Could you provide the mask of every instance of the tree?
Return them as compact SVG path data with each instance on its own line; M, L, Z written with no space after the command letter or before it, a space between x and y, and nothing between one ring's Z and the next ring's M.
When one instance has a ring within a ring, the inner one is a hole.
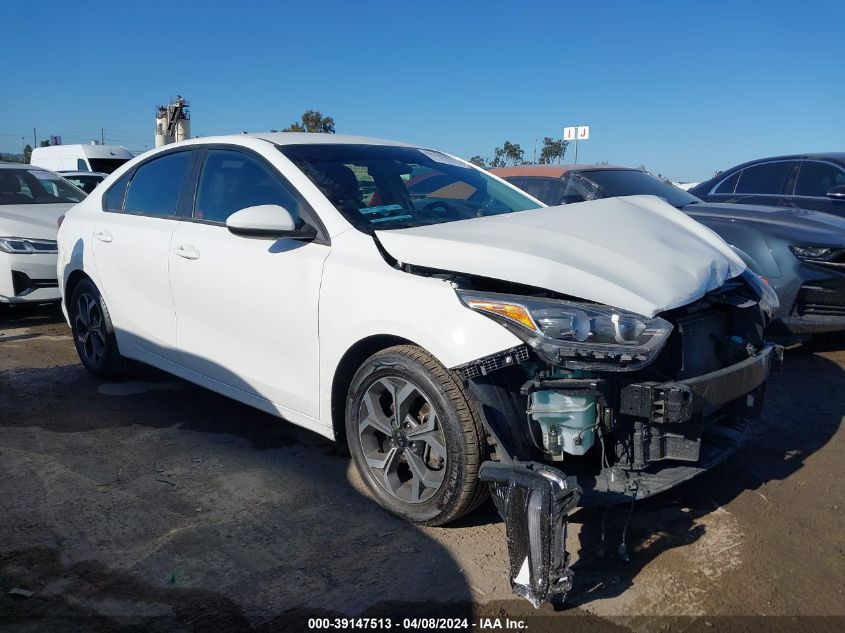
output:
M50 141L48 140L42 140L40 143L40 147L49 147L50 145Z
M544 137L543 144L539 159L539 164L552 164L556 159L559 163L564 158L568 142L561 139L554 139L551 137Z
M321 112L313 110L306 110L301 116L301 122L295 122L281 131L286 132L297 132L324 133L335 134L335 123L332 117L324 117Z
M524 151L519 144L514 144L506 140L502 147L495 148L493 158L490 162L490 167L502 167L510 165L517 165L524 164Z
M24 161L26 163L30 163L31 156L33 148L28 144L26 144L23 149Z
M469 162L483 169L486 168L486 162L484 158L478 155L470 157Z

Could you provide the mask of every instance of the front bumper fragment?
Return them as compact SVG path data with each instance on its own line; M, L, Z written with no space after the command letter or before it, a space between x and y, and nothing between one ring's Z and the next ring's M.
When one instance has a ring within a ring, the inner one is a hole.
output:
M636 383L624 387L621 392L620 413L648 420L652 423L659 424L685 422L700 413L706 415L720 407L749 393L764 383L772 370L780 367L783 357L783 346L767 343L759 352L743 361L717 371L684 380L661 383L655 382Z
M568 513L576 506L580 497L580 489L573 478L564 476L559 470L534 462L523 463L517 462L506 464L488 461L482 464L479 475L481 480L489 482L493 500L505 522L510 565L509 574L512 590L531 602L535 608L547 602L563 600L572 587L572 573L569 567L569 555L565 550Z

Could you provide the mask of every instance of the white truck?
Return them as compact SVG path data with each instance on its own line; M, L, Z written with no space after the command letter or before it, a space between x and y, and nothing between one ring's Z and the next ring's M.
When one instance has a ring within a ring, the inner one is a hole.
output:
M90 144L69 144L34 148L30 160L32 165L58 172L67 171L81 171L110 173L134 157L132 153L125 147L116 145Z

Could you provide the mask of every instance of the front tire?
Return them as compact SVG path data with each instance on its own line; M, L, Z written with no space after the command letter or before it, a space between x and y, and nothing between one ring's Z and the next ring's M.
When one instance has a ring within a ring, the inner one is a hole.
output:
M107 306L98 288L90 279L83 279L74 287L68 307L74 343L82 363L89 372L99 377L111 377L121 373L126 367L128 361L120 354Z
M412 522L427 525L445 524L476 508L486 498L487 488L478 478L478 470L486 455L485 434L474 402L465 391L458 377L421 348L403 344L378 352L365 361L353 378L348 394L345 413L348 444L355 464L369 492L384 508Z

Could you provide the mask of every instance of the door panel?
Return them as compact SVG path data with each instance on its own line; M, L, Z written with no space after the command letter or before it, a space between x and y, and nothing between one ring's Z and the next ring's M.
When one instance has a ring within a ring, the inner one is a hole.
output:
M101 286L116 332L119 346L124 354L134 356L130 345L174 361L176 357L176 338L174 312L168 273L170 241L178 221L115 213L108 213L102 222L97 223L94 230L93 251Z
M101 286L116 332L121 352L128 356L144 359L144 354L153 354L171 361L176 361L176 323L168 269L171 239L178 224L178 210L194 153L183 150L164 154L143 163L130 175L120 178L103 196L106 209L95 224L92 241L94 258Z
M171 275L177 319L177 342L180 364L205 376L313 417L317 417L318 387L318 297L323 263L329 252L328 246L287 239L272 241L234 236L223 226L183 221L174 234L171 257Z
M258 205L278 205L287 209L296 220L307 214L306 202L271 165L259 157L240 150L216 146L206 151L198 174L191 219L181 222L173 237L170 258L170 271L176 314L179 363L190 370L305 415L318 417L318 302L323 263L330 250L326 244L288 239L258 239L232 235L224 224L229 215L241 209Z

